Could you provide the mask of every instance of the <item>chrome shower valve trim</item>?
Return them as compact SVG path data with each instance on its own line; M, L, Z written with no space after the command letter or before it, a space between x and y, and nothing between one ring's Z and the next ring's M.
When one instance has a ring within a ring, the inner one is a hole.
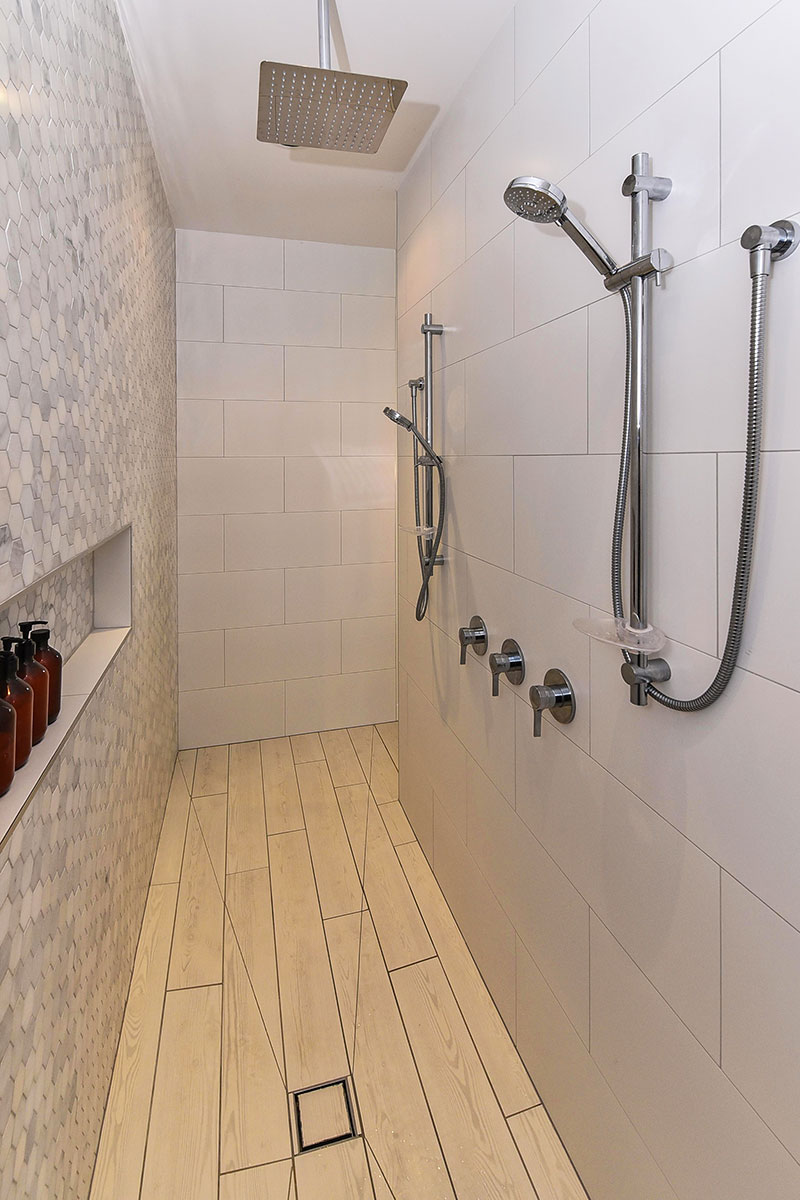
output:
M562 724L572 723L576 712L576 702L574 690L567 676L559 668L551 668L546 672L543 684L530 686L529 697L534 714L533 736L539 738L542 734L542 719L544 711L551 711L555 719Z
M495 652L490 655L489 664L492 675L492 697L498 697L500 676L504 673L512 685L519 686L525 679L525 662L523 652L515 639L504 639L501 652Z
M488 647L488 632L484 621L479 615L475 615L471 618L469 626L461 627L458 632L459 640L461 648L460 653L460 664L465 666L467 650L470 646L478 656L482 656L486 654Z

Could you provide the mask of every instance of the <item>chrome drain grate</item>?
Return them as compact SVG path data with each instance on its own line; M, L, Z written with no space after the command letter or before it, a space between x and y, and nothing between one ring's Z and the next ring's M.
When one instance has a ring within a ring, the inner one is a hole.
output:
M343 1078L292 1093L292 1107L294 1115L297 1149L299 1153L353 1138L357 1133L349 1078Z

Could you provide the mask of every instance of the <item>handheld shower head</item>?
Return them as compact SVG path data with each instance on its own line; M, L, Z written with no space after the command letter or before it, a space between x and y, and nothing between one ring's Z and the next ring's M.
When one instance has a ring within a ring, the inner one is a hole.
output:
M412 422L396 410L386 405L383 411L386 416L395 423L408 431L413 431Z
M567 210L567 200L563 191L546 180L535 177L518 177L509 184L504 194L504 202L515 215L536 223L557 223Z
M510 182L504 193L504 200L507 206L515 215L535 223L546 224L555 223L565 232L604 277L611 275L617 270L617 264L590 231L570 212L565 194L560 188L546 180L536 177L517 177Z

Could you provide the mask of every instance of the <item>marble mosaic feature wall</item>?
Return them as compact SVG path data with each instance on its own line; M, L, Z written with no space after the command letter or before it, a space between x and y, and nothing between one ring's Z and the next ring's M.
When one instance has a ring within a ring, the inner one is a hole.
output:
M174 234L113 0L21 0L0 6L0 519L0 606L4 620L15 620L30 600L59 609L54 625L63 648L81 637L91 619L90 557L75 557L132 522L134 588L132 633L0 852L0 1192L17 1200L83 1200L87 1195L142 912L175 751L176 648L173 633L176 617L175 524ZM18 593L61 564L58 574L15 601Z
M50 621L51 643L66 659L73 653L92 630L94 614L94 585L93 554L89 552L77 557L26 590L0 611L0 637L6 635L19 636L19 621L44 619Z
M800 211L800 164L786 153L800 96L796 58L800 27L799 0L653 4L616 0L520 1L449 111L442 115L401 186L398 211L399 403L406 404L405 380L419 369L418 328L425 310L445 325L437 420L450 482L446 567L433 578L430 622L412 620L418 575L412 540L403 534L399 554L401 799L511 1031L593 1200L747 1200L800 1195L800 898L798 801L800 698L796 516L800 502L800 412L797 401L800 260L790 259L773 273L762 493L751 607L740 668L721 703L699 716L630 707L617 652L577 634L571 621L609 606L609 548L621 421L623 329L619 303L561 231L513 220L501 197L510 178L530 173L556 181L620 263L629 258L629 205L619 192L633 152L650 150L656 173L674 177L674 194L654 210L654 244L667 247L678 263L654 298L652 427L652 620L668 632L673 695L695 695L712 679L726 628L737 541L746 418L749 283L747 256L737 243L744 227ZM513 635L527 655L528 679L491 699L487 657L459 665L458 628L476 612L485 617L493 650ZM562 728L546 716L542 738L534 741L527 689L550 667L564 668L577 690L577 720ZM399 525L411 523L410 474L399 462Z
M179 230L177 234L180 744L183 748L393 720L396 712L395 565L395 438L381 410L394 396L395 344L395 256L393 250Z

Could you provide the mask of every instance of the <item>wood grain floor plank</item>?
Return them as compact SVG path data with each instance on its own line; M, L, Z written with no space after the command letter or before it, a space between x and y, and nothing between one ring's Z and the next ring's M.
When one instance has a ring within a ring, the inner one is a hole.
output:
M380 811L393 845L398 846L415 840L415 836L399 801L392 801L380 806Z
M197 754L197 749L191 749L178 752L177 760L181 768L187 787L191 793L193 785Z
M220 890L224 895L227 830L227 811L228 799L226 794L219 796L206 796L193 798L192 802L211 861Z
M324 924L348 1055L352 1066L354 1061L356 1001L362 916L359 912L327 920Z
M221 982L222 972L223 901L196 814L192 808L189 815L183 866L179 890L175 928L167 988L173 989L202 986Z
M295 763L299 764L324 758L324 753L318 732L304 734L291 736L290 740Z
M226 907L255 995L256 1000L280 1069L283 1075L283 1049L269 872L267 868L232 875L227 878Z
M454 1200L454 1195L429 1113L377 939L369 914L364 912L362 931L354 1078L366 1140L371 1147L396 1200Z
M510 1117L508 1122L536 1189L539 1200L588 1200L586 1193L559 1137L544 1107L540 1106Z
M303 828L303 818L293 756L289 738L277 738L260 742L268 835L284 833Z
M171 941L179 886L172 883L150 887L144 915L102 1129L89 1200L138 1200L157 1056Z
M320 734L321 741L333 782L335 787L352 785L365 782L365 778L351 739L346 729L327 731Z
M392 981L417 1065L459 1200L536 1200L536 1194L450 988L440 962L435 959L395 971Z
M396 766L399 766L399 729L398 722L376 724L375 727L380 735Z
M367 818L369 809L369 789L367 783L336 788L336 793L354 859L359 875L363 880L366 851Z
M367 1156L371 1174L375 1200L395 1200L378 1162L369 1145L367 1145Z
M214 795L227 792L228 784L228 770L229 748L226 744L218 746L198 748L197 755L192 796Z
M208 987L195 987L167 993L165 1005L141 1195L141 1200L218 1200L218 1166L221 1014L221 986Z
M278 972L288 1088L293 1091L344 1076L348 1068L326 943L305 832L293 832L269 838L269 850L277 949Z
M235 744L230 747L228 799L227 873L262 868L267 865L265 810L259 741Z
M323 918L359 911L364 903L359 874L355 865L326 760L297 764L297 775L314 872L318 889Z
M292 1169L291 1160L259 1166L230 1174L223 1174L220 1178L219 1200L288 1200Z
M222 1081L220 1152L220 1170L227 1172L288 1158L292 1151L288 1119L288 1100L282 1077L259 1010L230 921L226 920L223 989Z
M370 1178L363 1140L358 1138L299 1155L296 1159L296 1179L298 1200L374 1200L375 1195Z
M368 813L366 839L366 858L363 876L366 897L389 971L432 956L435 952L405 875L374 800L370 798L368 802Z
M475 963L420 846L415 843L399 846L397 853L423 916L436 950L504 1112L507 1116L540 1103L538 1095Z
M180 878L190 801L190 795L180 768L176 765L171 782L151 880L151 884L177 883Z
M352 727L348 731L373 795L378 805L398 799L398 770L380 736L374 726Z

